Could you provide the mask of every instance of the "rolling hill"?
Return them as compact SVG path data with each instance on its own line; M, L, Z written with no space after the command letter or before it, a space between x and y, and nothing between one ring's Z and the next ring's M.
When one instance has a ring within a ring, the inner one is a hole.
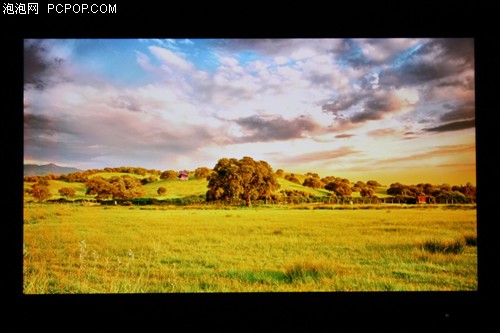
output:
M189 181L180 181L177 179L162 180L162 179L144 185L147 197L153 197L159 199L172 199L181 198L194 195L194 196L205 195L208 189L207 186L209 182L205 179L197 179L191 176ZM49 185L52 195L52 199L57 199L61 197L57 191L63 187L68 187L76 190L76 196L72 199L90 198L85 196L86 189L84 183L70 183L60 180L50 180ZM329 191L322 189L315 189L291 182L283 177L278 177L278 181L280 185L279 191L284 190L295 190L313 194L318 197L324 197L328 196ZM149 174L142 176L128 173L112 172L109 173L104 172L93 174L89 178L99 176L105 178L109 178L113 176L120 176L125 175L141 179L150 176ZM376 189L376 194L380 199L388 196L386 192L387 187L381 186ZM161 196L156 193L159 187L167 188L167 192ZM295 174L299 180L303 181L306 177L305 175ZM34 183L25 182L24 188L30 188ZM351 197L360 197L359 192L353 192Z

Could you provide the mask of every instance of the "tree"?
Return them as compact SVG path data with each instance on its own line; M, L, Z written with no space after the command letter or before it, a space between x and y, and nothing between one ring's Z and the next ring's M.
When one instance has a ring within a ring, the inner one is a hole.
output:
M306 175L306 176L316 178L320 179L318 178L320 178L319 174L311 172L307 172Z
M349 196L352 194L352 190L349 186L349 184L344 181L340 180L342 181L331 182L326 185L325 186L325 190L326 189L333 192L338 196L345 197Z
M196 171L194 172L195 178L200 179L204 179L208 177L210 175L211 171L209 168L205 167L200 167L194 170Z
M445 204L454 203L464 203L466 202L466 198L464 194L460 192L456 191L452 191L446 192L447 191L442 191L440 195L436 196L436 201L439 203L447 203Z
M354 192L359 192L364 188L367 186L364 182L360 181L357 181L351 189Z
M297 178L296 178L295 174L291 173L293 174L289 174L285 176L285 179L292 182L300 185L300 180Z
M162 196L163 195L167 192L167 189L164 187L159 187L157 190L158 195Z
M451 186L448 184L446 183L441 185L438 187L442 190L441 191L447 192L451 192L452 190Z
M225 200L230 203L238 199L243 200L247 206L251 206L252 200L270 197L272 191L276 190L280 187L275 174L269 164L264 161L256 161L249 157L244 157L239 160L232 158L223 158L218 161L211 174L208 178L209 182L206 197L208 201L221 200Z
M145 190L139 179L126 175L120 176L122 177L115 176L107 180L101 177L94 177L86 183L87 188L86 195L97 195L96 199L101 200L110 198L117 199L128 199L137 198L145 195Z
M423 190L424 194L429 195L431 195L434 190L435 190L435 186L429 183L427 183L423 185Z
M98 200L102 200L107 199L113 197L113 192L114 190L112 185L102 177L94 177L90 179L84 184L87 186L86 195L97 195L96 198Z
M74 197L76 193L76 191L74 189L65 187L58 190L58 191L61 196L64 196L68 198L70 197Z
M142 179L141 180L141 184L145 185L149 183L156 182L157 180L158 179L154 176L148 176L150 177L146 177Z
M284 170L282 169L278 169L276 172L277 176L282 177L283 177L284 173Z
M472 185L469 181L465 186L454 186L452 187L452 191L457 191L463 193L467 199L470 199L475 202L476 200L476 186Z
M67 182L79 182L83 183L87 181L88 180L88 176L81 172L74 172L76 173L72 173L65 176Z
M178 173L176 171L172 170L167 170L163 172L162 172L160 176L160 179L168 180L169 179L175 179L177 177Z
M408 191L408 186L401 184L398 182L390 185L389 189L387 189L387 194L394 196L401 195L405 196Z
M373 188L377 187L380 187L381 185L381 184L374 180L368 180L366 184L368 184L366 185Z
M375 191L372 187L368 187L368 186L361 189L360 194L363 197L374 197L375 195Z
M32 188L30 192L30 193L33 197L39 201L42 201L51 197L52 195L49 188L46 186L38 184L35 184Z
M305 179L302 185L305 186L313 188L313 189L322 188L324 185L321 181L319 177L312 176Z
M50 183L48 179L44 177L41 177L39 180L38 184L43 186L47 186L46 187L50 186Z
M337 179L336 177L332 176L326 176L328 177L321 178L321 181L325 184L327 184L331 182L335 182Z
M145 189L139 179L126 175L119 177L115 176L110 178L109 181L113 188L112 194L114 199L129 199L141 197L145 195Z

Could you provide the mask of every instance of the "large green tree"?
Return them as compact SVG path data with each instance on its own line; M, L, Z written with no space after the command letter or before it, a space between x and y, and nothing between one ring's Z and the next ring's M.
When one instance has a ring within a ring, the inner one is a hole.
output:
M280 187L275 174L269 164L264 161L256 161L249 157L244 157L239 160L232 158L224 158L220 159L213 169L213 171L209 177L208 191L206 197L208 201L223 200L230 203L239 199L244 201L247 206L252 206L252 201L261 198L269 198L272 192L276 190Z

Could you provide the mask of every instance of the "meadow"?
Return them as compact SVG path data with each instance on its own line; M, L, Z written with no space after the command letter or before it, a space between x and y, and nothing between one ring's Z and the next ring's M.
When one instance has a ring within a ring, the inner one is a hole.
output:
M23 289L25 294L232 292L368 291L450 291L477 290L476 206L428 206L376 205L377 209L360 209L356 207L328 205L234 207L216 210L212 207L110 206L82 206L75 204L52 204L26 203L24 208Z

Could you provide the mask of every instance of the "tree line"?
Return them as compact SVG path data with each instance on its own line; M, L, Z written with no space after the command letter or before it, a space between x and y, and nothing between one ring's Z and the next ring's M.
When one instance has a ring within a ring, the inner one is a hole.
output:
M282 177L287 180L314 189L324 189L330 192L327 198L328 202L339 202L352 201L352 192L358 192L363 199L373 203L382 201L376 196L376 190L381 184L374 180L351 182L349 179L331 176L322 178L316 173L308 172L302 183L294 173L286 174L281 168L274 172L270 165L265 161L256 161L249 156L241 159L231 158L221 158L213 168L201 167L191 172L185 170L191 177L208 180L208 190L205 197L205 202L219 202L227 204L244 204L250 207L255 200L267 203L292 202L324 202L325 197L316 197L312 194L302 191L281 190L277 177ZM174 179L179 175L179 171L169 170L164 171L134 167L120 167L116 168L93 169L64 175L25 176L24 181L37 183L25 191L30 194L36 199L41 201L51 197L51 193L49 187L49 180L60 180L68 182L80 182L86 185L86 195L94 196L96 200L119 199L132 199L144 197L146 193L144 185L158 181L158 178L163 180ZM425 196L427 203L476 203L476 187L469 183L465 185L453 186L448 184L434 185L429 183L413 185L406 185L399 183L392 183L386 193L391 196L391 203L415 203L416 197ZM114 176L107 179L100 176L88 177L95 174L104 172L125 173L145 176L141 179L128 175ZM58 190L60 195L67 198L75 197L75 189L65 187ZM158 195L162 196L166 194L168 189L160 186L157 190Z

